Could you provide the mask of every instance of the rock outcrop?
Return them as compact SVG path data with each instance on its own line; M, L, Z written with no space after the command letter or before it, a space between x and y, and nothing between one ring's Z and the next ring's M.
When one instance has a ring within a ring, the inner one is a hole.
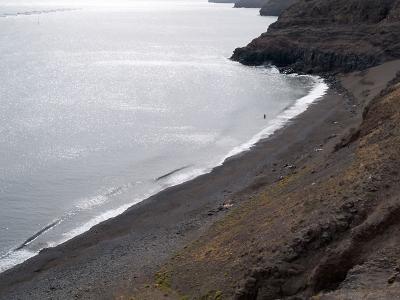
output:
M234 3L234 8L261 8L260 14L264 16L279 16L282 12L297 0L209 0L209 2L218 3Z
M261 7L260 14L263 16L277 16L281 15L282 12L297 1L298 0L266 0L268 1L264 1L263 5Z
M232 59L247 65L257 65L270 63L291 71L306 73L347 72L367 68L391 60L400 58L400 0L340 0L336 1L324 0L299 0L282 13L277 22L270 26L267 32L252 41L249 45L235 50Z
M266 0L237 0L235 3L234 7L237 8L260 8L265 4Z
M208 0L208 2L213 3L235 3L235 0Z

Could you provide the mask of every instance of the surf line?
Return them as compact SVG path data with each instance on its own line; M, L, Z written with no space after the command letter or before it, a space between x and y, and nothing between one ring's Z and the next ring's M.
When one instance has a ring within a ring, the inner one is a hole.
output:
M155 179L157 181L162 180L160 179L164 179L180 171L192 166L193 165L187 165L176 169L161 176Z
M30 237L18 247L14 250L17 251L22 249L25 247L31 242L44 233L58 224L61 220L62 219L57 219L57 220L46 226Z

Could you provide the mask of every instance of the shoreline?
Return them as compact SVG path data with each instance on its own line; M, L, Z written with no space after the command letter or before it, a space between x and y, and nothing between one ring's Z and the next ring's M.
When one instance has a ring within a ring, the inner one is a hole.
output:
M231 159L238 155L251 150L256 144L273 135L277 131L285 127L293 119L307 110L309 106L318 101L324 96L329 87L323 78L317 76L298 74L290 74L293 76L303 76L312 77L314 81L314 85L308 93L295 101L274 118L268 121L265 128L255 134L248 140L230 150L223 158L220 163L211 168L205 168L193 175L193 171L187 174L181 174L185 177L178 183L174 183L159 191L147 193L149 196L133 204L125 204L119 207L114 208L90 219L80 227L71 229L69 232L81 232L67 239L62 239L58 242L52 248L59 246L82 234L85 234L92 227L113 218L116 218L139 203L164 191L169 188L174 187L195 179L200 176L213 172L215 168L223 166L226 161ZM2 256L1 259L6 259L13 255L18 256L19 252L22 250L41 235L59 223L61 219L58 219L47 225L29 237L19 246ZM40 252L47 248L43 248L31 256L24 256L20 253L19 257L23 257L20 261L7 268L0 272L0 274L17 266L32 258L36 257ZM167 178L189 167L189 165L178 168L160 176L154 180L156 181ZM111 217L97 223L92 221L99 218L102 215L110 215ZM86 225L94 223L90 228ZM84 231L79 229L82 228L88 228ZM109 212L117 212L114 214Z
M346 80L340 79L343 85L355 98L340 95L341 91L336 88L330 88L324 97L267 139L259 141L250 151L246 151L226 161L223 166L217 167L210 173L202 175L182 184L167 189L135 205L120 215L97 225L88 231L54 248L42 250L40 254L13 268L0 274L0 299L23 298L29 295L30 299L60 298L73 295L87 299L101 299L108 298L134 290L150 280L158 269L175 253L204 234L210 226L225 215L231 208L235 208L244 200L252 197L260 185L277 181L291 171L283 165L289 165L305 152L313 156L323 155L323 151L315 152L334 131L345 132L360 121L363 105L354 102L362 86L360 78L372 77L375 81L374 93L370 93L370 98L379 93L394 76L399 65L398 61L379 66L374 69L384 69L386 76L379 78L372 70L362 75L346 75ZM341 135L327 141L332 148L337 142Z

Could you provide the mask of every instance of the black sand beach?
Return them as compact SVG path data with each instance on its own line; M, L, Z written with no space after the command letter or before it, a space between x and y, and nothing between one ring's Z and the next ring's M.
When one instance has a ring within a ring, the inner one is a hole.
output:
M39 255L0 275L0 299L110 299L133 293L145 283L151 281L155 273L175 253L206 233L211 224L220 219L229 211L239 205L242 200L251 198L259 187L278 180L294 170L290 167L301 161L304 165L309 160L317 161L322 160L349 130L360 123L362 110L366 103L384 89L400 67L400 62L394 61L364 72L336 76L327 94L289 124L269 138L260 142L250 150L230 159L210 173L180 185L168 189L134 206L121 215L97 225L87 232L57 247L43 250ZM369 96L360 98L361 94L365 95L366 86L369 91Z

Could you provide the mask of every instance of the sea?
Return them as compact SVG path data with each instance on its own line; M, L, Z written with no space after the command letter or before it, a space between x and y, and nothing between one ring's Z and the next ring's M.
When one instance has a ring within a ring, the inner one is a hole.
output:
M277 17L260 17L257 9L234 9L232 4L215 4L200 0L52 1L0 0L0 273L37 254L41 249L58 245L87 230L98 223L122 213L131 206L162 190L209 172L228 158L250 149L258 141L285 125L325 93L327 86L319 77L282 74L272 66L251 67L242 65L229 59L236 47L245 45L266 30Z

